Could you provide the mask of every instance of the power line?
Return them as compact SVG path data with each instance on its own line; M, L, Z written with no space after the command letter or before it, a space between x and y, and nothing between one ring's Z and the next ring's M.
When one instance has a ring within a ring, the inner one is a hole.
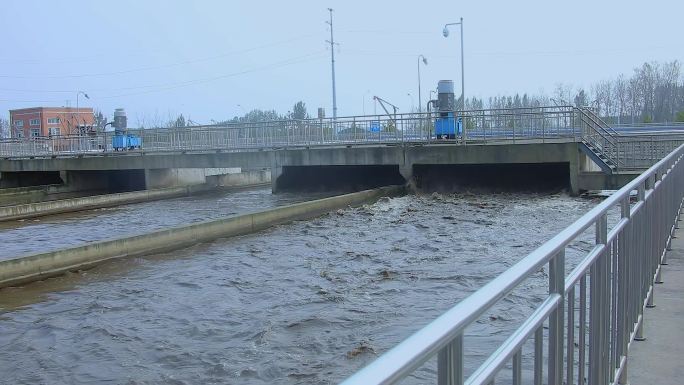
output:
M288 39L244 49L224 53L208 57L183 61L174 63L170 63L153 66L148 66L109 72L81 74L63 75L45 75L41 76L29 75L14 75L0 74L0 78L23 79L65 79L119 75L137 72L148 71L204 62L218 59L239 54L242 54L289 43L314 36L312 33L306 35L302 35Z
M434 31L407 31L385 30L344 30L343 32L349 33L370 34L397 34L418 35L434 35Z
M156 89L137 92L90 98L93 99L109 99L137 95L159 92L201 84L246 74L256 72L307 62L317 58L317 56L322 57L325 51L318 51L313 53L308 54L263 66L222 75L215 76L207 78L191 80L177 83L172 83L165 85L161 85L155 86Z
M91 97L92 100L111 99L129 96L161 92L195 85L238 76L250 73L268 70L311 61L322 57L326 54L324 50L320 50L311 53L291 58L266 65L226 74L206 78L194 79L181 82L131 87L120 89L120 91L133 89L154 88L150 90L112 95L95 97ZM0 102L27 103L51 103L60 102L63 100L24 100L0 99Z

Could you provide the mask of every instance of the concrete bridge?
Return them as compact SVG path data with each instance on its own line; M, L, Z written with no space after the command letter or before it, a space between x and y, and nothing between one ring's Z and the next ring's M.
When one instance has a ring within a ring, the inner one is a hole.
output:
M632 134L619 133L604 123L588 109L569 107L543 107L531 109L489 110L456 112L463 120L463 132L457 140L437 140L431 135L436 117L431 113L384 116L370 116L317 120L247 123L226 127L197 127L163 130L144 130L133 133L143 137L143 149L118 153L112 150L107 135L43 138L0 142L0 186L11 187L64 182L78 188L106 188L112 185L124 190L166 187L202 183L209 177L217 177L237 168L244 170L271 169L274 190L301 188L333 188L349 185L363 188L392 183L413 183L422 187L449 176L457 183L484 176L491 180L528 185L552 179L575 193L583 190L619 187L684 142L684 134L672 131L649 135L642 130Z

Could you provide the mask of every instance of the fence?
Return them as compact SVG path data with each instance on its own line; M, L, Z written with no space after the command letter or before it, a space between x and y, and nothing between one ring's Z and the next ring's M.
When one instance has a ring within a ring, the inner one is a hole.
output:
M589 109L562 106L548 107L455 111L463 131L454 141L437 139L434 134L435 120L441 118L437 112L385 115L357 116L337 118L234 123L222 126L205 126L163 129L129 130L129 133L142 138L142 148L133 150L138 152L229 151L247 151L255 149L301 146L368 145L388 143L438 143L479 144L519 143L555 141L583 141L614 170L646 167L684 141L684 133L654 140L638 135L621 135L606 124ZM102 153L115 151L111 143L112 132L104 132L90 135L77 135L0 140L0 157L11 158L85 155L96 156Z
M654 304L654 284L660 280L660 271L680 216L684 194L684 146L680 146L630 183L612 195L553 238L528 255L505 272L345 381L343 385L393 384L404 378L432 358L437 357L437 384L493 384L496 377L510 363L512 384L522 384L522 349L525 342L533 340L533 384L542 384L545 371L548 384L626 384L626 361L631 342L642 337L644 308ZM466 379L464 372L464 347L468 342L463 335L471 324L545 265L548 265L548 294L531 315ZM565 271L565 251L584 231L593 228L595 233L594 246L568 275ZM620 219L609 229L607 214L617 206L620 210Z

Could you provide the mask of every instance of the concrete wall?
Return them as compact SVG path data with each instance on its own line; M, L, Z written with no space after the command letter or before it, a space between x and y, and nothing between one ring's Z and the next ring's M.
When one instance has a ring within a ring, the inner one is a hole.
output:
M0 172L41 171L86 170L116 170L186 168L238 168L250 170L269 168L274 164L274 153L281 150L264 149L255 151L237 152L179 153L133 153L109 154L97 156L77 157L36 158L32 159L0 159Z
M245 171L237 173L231 173L209 176L207 178L207 183L209 183L219 187L235 187L252 186L269 184L271 181L271 172L268 168L263 170Z
M599 190L616 190L622 187L641 174L637 172L633 173L614 174L610 175L600 172L581 172L578 177L578 183L580 191Z
M74 191L70 186L58 184L59 185L52 185L28 187L0 189L0 206L6 206L32 203L48 201L60 199L68 199L90 195L107 193L103 190L89 191Z
M279 180L288 168L318 166L397 166L399 174L409 183L414 183L413 172L415 166L430 165L531 165L540 164L567 165L561 168L564 177L568 178L567 183L572 193L578 193L579 153L577 143L571 142L549 143L506 144L496 145L460 145L436 143L431 145L418 144L412 145L362 147L318 148L283 151L275 153L275 162L277 166L273 168L272 181L275 190L278 190ZM335 168L329 168L330 172L334 172Z
M140 235L87 244L83 246L76 247L0 261L0 287L15 285L90 267L114 258L143 255L176 249L220 238L250 233L295 220L315 217L327 212L345 207L360 205L384 196L402 194L404 189L400 187L387 187L295 204L248 214L168 229Z
M188 195L198 190L192 190L191 187L179 187L167 189L148 190L83 197L17 205L0 207L0 221L7 221L76 211L134 203L146 201L164 199L181 196Z
M148 189L164 188L211 183L210 181L210 177L225 175L241 174L241 168L237 167L231 168L177 168L145 169L145 184ZM213 181L218 178L211 178Z
M590 158L586 154L582 153L580 153L580 172L602 172L601 168Z
M94 208L105 207L178 197L206 191L218 188L245 187L264 185L270 183L270 172L266 170L240 172L236 169L213 170L215 174L206 176L206 183L175 187L110 194L91 195L66 199L46 201L28 202L0 207L0 222L90 209ZM52 190L61 191L65 190L68 186L46 186L46 188L35 194L25 188L11 189L13 193L20 196L39 197ZM2 189L0 189L0 206L3 201ZM236 172L238 173L220 174L224 172ZM76 192L70 192L67 194L79 194Z
M458 145L451 143L412 144L408 143L392 145L367 145L278 149L266 148L260 150L241 152L220 152L161 154L146 153L126 154L77 158L59 157L52 159L19 159L0 160L0 171L20 171L101 170L120 170L133 169L148 170L171 169L199 169L233 167L252 170L266 168L273 169L272 181L281 175L284 167L299 166L349 166L390 165L399 167L399 173L410 181L414 164L516 164L561 163L568 164L571 192L579 192L579 171L595 171L594 167L579 150L578 143L557 141L542 143L517 143L478 145ZM163 172L155 177L152 170L148 175L151 186L163 186L170 181L184 179L179 176L167 175Z

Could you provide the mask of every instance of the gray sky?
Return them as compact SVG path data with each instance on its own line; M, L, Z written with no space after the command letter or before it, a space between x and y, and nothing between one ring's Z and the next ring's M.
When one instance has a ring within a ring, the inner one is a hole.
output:
M8 109L44 105L76 105L76 90L86 91L92 100L78 102L101 110L110 117L115 107L126 107L132 126L142 117L164 119L181 112L200 123L230 118L256 107L287 112L297 100L304 100L311 115L321 105L331 117L330 52L324 41L329 38L327 6L334 8L335 38L341 45L336 49L338 116L359 114L373 111L372 95L382 96L406 111L418 103L417 80L417 56L424 53L430 64L422 68L423 104L439 79L453 79L460 90L460 57L458 28L446 39L441 33L444 24L464 17L466 96L482 97L516 92L551 93L558 82L586 88L593 82L628 72L645 61L684 61L684 4L680 1L476 1L273 1L81 0L61 1L3 0L0 15L3 48L0 52L0 111L5 116Z

